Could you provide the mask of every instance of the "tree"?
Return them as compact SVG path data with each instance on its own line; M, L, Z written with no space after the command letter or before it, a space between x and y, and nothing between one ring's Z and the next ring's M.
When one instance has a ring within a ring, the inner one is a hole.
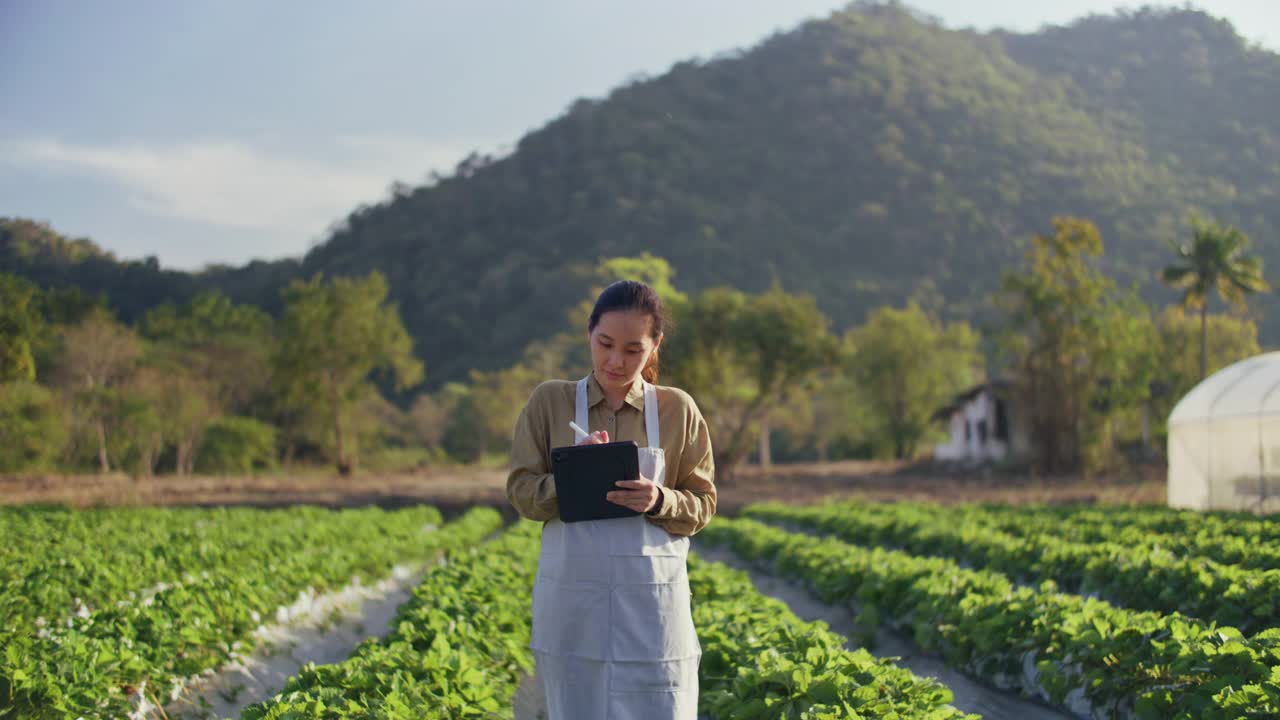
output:
M1261 352L1258 340L1258 327L1251 319L1223 314L1209 313L1204 319L1187 316L1184 306L1169 306L1164 309L1157 322L1159 338L1158 345L1162 360L1160 371L1156 379L1162 385L1159 400L1152 405L1158 420L1156 430L1157 434L1164 432L1164 422L1175 403L1194 387L1201 380L1200 359L1195 345L1201 335L1203 322L1207 348L1205 372L1210 374L1235 362L1254 356Z
M115 456L123 463L132 467L137 475L150 476L154 474L159 457L164 449L172 419L161 411L169 393L163 373L155 368L143 366L134 371L124 385L118 399L120 406L120 420L116 438L112 445Z
M1004 340L1004 348L1013 359L1016 375L1030 415L1030 433L1038 466L1046 473L1077 468L1081 461L1081 430L1087 405L1089 344L1088 319L1101 308L1103 298L1112 285L1089 267L1088 259L1103 252L1102 238L1091 222L1069 218L1054 218L1054 235L1036 235L1027 254L1028 266L1022 273L1007 273L1003 281L1011 319L1009 331Z
M214 341L203 342L177 333L162 334L152 325L143 329L153 341L148 344L146 357L129 382L128 391L162 420L158 427L148 426L145 414L138 414L130 425L142 434L135 438L139 459L153 461L140 463L144 472L151 472L162 450L173 449L175 474L188 475L195 471L196 459L207 428L218 418L239 408L234 398L246 388L265 388L270 380L265 361L243 363L243 356L235 352L221 352L231 343L261 343L260 347L250 352L260 356L268 351L270 346L266 339L246 331L242 338L221 343Z
M616 257L602 259L595 268L593 278L595 282L588 300L587 313L589 315L591 304L606 285L619 280L635 280L650 286L668 307L673 308L687 301L687 296L672 284L676 272L666 259L653 255L646 251L635 257Z
M679 329L663 346L671 345L669 366L676 383L693 394L710 426L713 435L718 473L730 479L737 464L745 457L764 417L791 391L806 386L820 369L832 363L837 344L828 331L828 322L811 296L791 295L776 287L753 297L732 289L712 288L682 306L676 323Z
M431 394L423 393L416 397L407 414L406 421L406 434L409 440L422 447L426 448L434 453L440 448L447 426L448 418L440 402Z
M978 337L966 322L944 325L927 314L914 302L900 310L886 307L874 312L865 324L849 333L853 352L848 364L849 374L855 378L876 422L876 430L893 449L894 458L911 458L929 430L933 412L947 400L973 381L980 367L980 357L977 351Z
M1161 279L1172 287L1184 289L1183 306L1200 308L1200 380L1207 375L1207 308L1210 293L1216 290L1220 298L1234 307L1241 309L1245 308L1247 295L1258 292L1268 292L1270 288L1263 278L1261 258L1245 256L1250 244L1248 236L1233 227L1219 225L1212 221L1205 221L1192 216L1192 241L1188 244L1171 244L1178 262L1165 268L1161 274Z
M688 301L687 296L676 288L672 282L676 272L665 259L643 251L640 256L601 258L594 267L576 272L586 275L590 284L587 295L567 312L567 330L546 338L532 341L524 350L524 365L538 369L553 367L573 371L580 368L585 372L590 369L589 345L583 341L587 323L597 298L607 285L620 280L636 280L649 286L658 294L670 319L674 319L680 312L681 306Z
M546 378L533 369L518 364L509 368L487 373L473 370L471 374L469 401L480 423L479 452L482 457L491 447L507 445L520 413L534 388Z
M200 447L207 429L221 414L213 397L214 392L209 381L199 375L194 370L173 368L163 375L161 386L163 390L158 408L162 416L166 419L164 439L175 451L175 472L179 475L193 474Z
M536 340L527 345L522 355L520 364L536 372L539 377L543 379L566 377L581 369L585 375L585 369L578 367L569 367L570 361L577 355L582 355L584 359L589 357L589 346L584 342L582 334L566 331L555 334L544 340Z
M441 440L442 446L451 458L464 461L475 461L480 460L487 448L485 435L486 431L484 420L477 408L472 396L473 388L465 383L450 382L445 384L437 393L439 406L447 418L447 423Z
M241 417L224 417L212 422L207 430L203 450L197 466L201 472L250 474L256 470L273 467L276 459L276 428L253 418Z
M290 405L312 409L327 418L332 434L335 463L340 473L348 474L354 470L355 457L349 453L344 428L344 415L369 387L372 373L384 370L392 375L398 390L418 383L423 375L422 363L413 356L412 341L405 330L395 306L387 302L387 284L381 273L375 272L363 279L336 278L327 283L320 274L306 281L296 280L283 291L285 309L280 328L280 344L274 359L274 382Z
M32 382L20 380L0 383L0 472L15 472L48 468L56 462L66 442L66 431L56 398L46 389Z
M155 342L152 353L168 364L179 364L207 383L211 400L220 412L235 414L249 412L269 392L270 358L273 342L271 317L256 307L233 304L225 295L215 291L201 294L181 308L168 303L148 311L140 323L141 335Z
M1031 440L1037 466L1044 472L1065 472L1106 463L1110 447L1112 417L1121 409L1135 407L1147 398L1156 345L1149 311L1131 294L1118 294L1113 281L1092 266L1092 259L1103 254L1103 241L1095 226L1085 219L1055 217L1053 235L1035 235L1023 270L1005 274L1003 300L1010 321L1000 343L1017 381L1021 396L1029 412Z
M814 456L821 463L833 458L865 457L873 445L877 426L874 411L866 400L860 384L851 372L853 349L851 332L839 340L833 362L817 371L811 380L785 393L784 397L769 412L761 428L761 467L765 467L765 458L775 455L773 439L775 432L782 441L782 448L776 455L792 461Z
M133 370L142 353L142 344L132 330L117 323L108 311L96 307L77 325L64 329L61 334L61 345L55 372L59 384L68 390L95 435L100 471L105 473L111 470L107 441L107 430L114 418L114 410L118 408L117 390Z
M33 353L33 347L40 332L41 322L35 306L38 294L37 288L28 281L10 274L0 273L0 382L15 381L34 381L36 377L36 365Z
M1121 461L1118 444L1141 438L1140 446L1144 457L1149 453L1151 396L1153 386L1164 364L1159 336L1150 307L1140 300L1134 288L1127 294L1111 292L1100 310L1090 321L1091 346L1089 350L1089 365L1092 379L1088 387L1088 407L1082 432L1082 461L1087 469L1098 469L1113 466Z
M346 434L355 444L348 447L351 456L359 456L366 465L376 462L380 469L402 469L404 461L414 453L407 454L401 451L419 448L408 431L406 414L401 408L387 400L374 386L370 384L352 406L349 413L350 424Z
M847 334L842 340L838 358L832 367L822 371L812 392L812 403L813 427L810 433L820 462L829 460L832 447L843 448L843 453L848 453L849 449L869 445L868 438L872 435L877 420L865 396L865 389L844 369L850 366L855 349Z

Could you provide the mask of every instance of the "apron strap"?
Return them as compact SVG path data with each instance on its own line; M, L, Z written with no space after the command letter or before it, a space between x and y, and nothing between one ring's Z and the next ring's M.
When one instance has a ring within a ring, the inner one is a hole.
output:
M648 447L655 450L660 449L659 438L659 423L656 391L653 385L642 380L644 389L644 399L645 409L644 413Z
M589 375L578 381L576 391L575 422L585 431L589 433L591 432L588 419L587 386Z

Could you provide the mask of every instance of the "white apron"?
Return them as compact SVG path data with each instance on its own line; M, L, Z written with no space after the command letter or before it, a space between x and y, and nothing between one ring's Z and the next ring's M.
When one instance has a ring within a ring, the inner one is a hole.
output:
M563 524L557 517L544 525L533 599L532 647L546 699L548 720L696 720L700 647L692 621L686 563L689 538L671 534L640 516L613 519ZM648 382L643 384L648 448L639 448L639 472L663 486L665 478L665 459L660 445L656 392ZM589 432L586 378L576 384L576 422Z

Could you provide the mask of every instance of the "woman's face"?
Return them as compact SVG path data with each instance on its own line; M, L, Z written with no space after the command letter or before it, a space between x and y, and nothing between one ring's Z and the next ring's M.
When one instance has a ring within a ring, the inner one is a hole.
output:
M593 369L597 380L603 388L625 391L639 378L651 355L661 343L661 337L655 342L650 334L652 319L649 314L641 311L610 311L602 314L588 337L591 351Z

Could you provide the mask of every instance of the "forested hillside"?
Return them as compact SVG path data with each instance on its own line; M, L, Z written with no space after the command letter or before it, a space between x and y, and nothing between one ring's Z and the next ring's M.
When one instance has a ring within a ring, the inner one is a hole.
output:
M1228 24L1196 11L1148 11L1096 18L1030 35L949 30L900 6L864 4L768 38L753 48L708 60L680 62L660 77L632 82L602 99L580 100L501 158L472 157L447 176L355 211L304 258L189 274L163 270L149 262L120 262L87 245L54 237L32 241L41 228L9 222L0 234L0 270L106 293L125 321L166 299L183 301L201 289L220 288L234 300L279 308L279 289L295 276L384 274L433 387L477 369L505 368L533 340L565 327L564 310L582 297L597 259L651 253L669 260L686 292L723 284L756 293L776 281L789 291L811 293L838 330L860 323L868 311L914 297L947 319L985 320L1002 271L1020 259L1034 232L1048 232L1053 216L1073 215L1094 220L1107 242L1106 269L1123 282L1137 280L1153 297L1172 298L1155 280L1173 241L1186 239L1186 213L1195 210L1248 232L1271 272L1280 264L1280 55L1248 46ZM1269 312L1262 326L1264 344L1280 340L1280 314Z

